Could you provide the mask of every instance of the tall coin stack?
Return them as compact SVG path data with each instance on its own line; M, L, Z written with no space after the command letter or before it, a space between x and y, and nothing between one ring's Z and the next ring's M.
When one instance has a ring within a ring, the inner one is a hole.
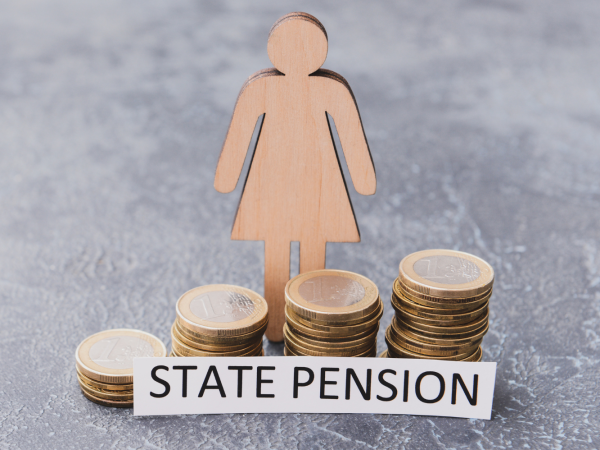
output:
M376 340L383 308L376 285L365 277L354 273L338 270L319 270L298 275L287 283L285 290L286 306L285 310L286 322L284 326L285 356L362 356L371 357L376 356Z
M391 303L397 313L386 331L387 357L404 358L437 359L463 361L480 361L482 357L481 342L488 329L489 312L488 307L494 279L494 271L488 263L477 257L466 253L450 250L427 250L414 253L404 258L400 263L399 276L394 283Z
M114 329L95 334L85 339L78 347L76 351L76 364L77 376L83 395L90 400L103 406L120 407L133 407L133 357L165 357L167 352L163 343L157 338L150 334L141 331L128 329Z
M268 307L265 299L251 290L231 285L207 285L190 290L180 297L176 306L176 319L171 329L172 349L170 356L186 357L191 356L257 356L264 355L262 344L263 337L268 321Z

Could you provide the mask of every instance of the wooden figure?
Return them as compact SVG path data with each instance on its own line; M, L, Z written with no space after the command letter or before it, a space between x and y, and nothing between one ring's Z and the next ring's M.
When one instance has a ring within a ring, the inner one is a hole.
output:
M269 340L277 342L283 340L284 308L284 289L290 275L290 247L292 241L300 241L300 273L325 268L326 242L360 242L360 235L327 118L327 112L334 120L354 186L361 195L373 195L376 190L376 174L354 96L346 80L335 72L319 68L325 61L328 49L327 34L322 24L314 17L305 13L292 13L282 17L273 25L268 38L268 56L275 67L258 71L248 79L240 91L217 167L214 186L219 192L228 193L235 189L258 118L264 114L262 126L230 237L235 240L262 240L265 244L265 295L269 308L269 323L266 333Z

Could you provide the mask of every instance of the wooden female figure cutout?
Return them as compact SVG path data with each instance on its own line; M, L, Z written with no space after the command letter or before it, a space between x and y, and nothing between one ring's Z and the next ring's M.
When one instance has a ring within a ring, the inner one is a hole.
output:
M251 76L241 89L216 170L215 187L219 192L227 193L235 190L258 117L264 114L263 123L230 237L235 240L263 240L265 244L265 295L269 308L269 324L266 334L270 341L281 341L283 337L284 311L284 289L290 274L290 245L292 241L300 241L300 273L325 268L326 242L360 242L360 236L327 119L327 112L334 118L351 177L357 192L364 195L373 195L376 189L375 171L355 100L347 81L334 72L320 68L326 59L328 44L325 29L317 19L305 13L291 13L279 19L271 29L268 40L268 55L275 68L262 70Z

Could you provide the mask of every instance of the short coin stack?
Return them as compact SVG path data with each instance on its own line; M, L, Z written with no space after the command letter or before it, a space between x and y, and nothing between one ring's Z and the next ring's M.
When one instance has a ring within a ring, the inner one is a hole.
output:
M466 253L450 250L427 250L414 253L403 259L400 264L399 276L394 283L391 302L396 314L386 332L386 341L388 345L387 357L455 360L460 361L480 361L482 356L480 344L488 329L489 312L488 307L494 279L494 273L492 267L480 258Z
M133 357L165 357L167 352L163 343L152 335L141 331L128 329L115 329L94 334L83 341L76 350L76 365L78 381L85 397L94 402L105 406L120 407L133 407Z
M231 285L207 285L190 290L181 296L176 305L176 319L171 329L172 349L170 356L188 357L197 356L257 356L264 355L262 344L263 335L268 323L268 307L265 299L251 290Z
M319 270L299 275L288 282L285 289L286 307L285 312L287 322L284 326L285 356L376 356L376 340L383 308L376 285L364 276L349 272L337 270Z

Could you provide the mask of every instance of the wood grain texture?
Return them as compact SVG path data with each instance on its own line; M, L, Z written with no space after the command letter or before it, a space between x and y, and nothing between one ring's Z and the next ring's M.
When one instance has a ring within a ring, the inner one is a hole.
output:
M215 188L222 193L231 192L237 184L258 117L264 113L264 119L232 231L232 240L261 240L265 242L265 297L269 305L270 322L266 334L271 341L283 340L284 306L284 287L289 278L290 241L300 241L300 272L323 269L325 265L326 242L360 242L360 236L327 118L327 112L334 120L351 177L358 193L371 196L376 190L375 170L355 99L346 80L334 72L320 68L327 56L327 36L324 28L316 18L305 13L291 13L278 20L271 30L268 42L269 58L275 67L259 71L250 77L241 89L216 171Z

